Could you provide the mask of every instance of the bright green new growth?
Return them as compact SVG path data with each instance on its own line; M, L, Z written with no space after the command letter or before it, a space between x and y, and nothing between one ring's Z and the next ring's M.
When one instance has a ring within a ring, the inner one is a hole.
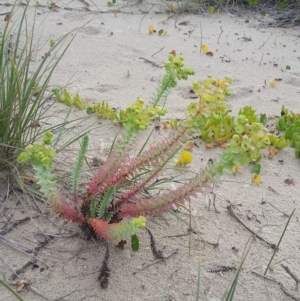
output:
M158 88L156 93L150 102L150 105L154 107L160 106L164 107L167 97L169 95L171 88L177 87L177 80L187 80L190 75L194 75L195 71L191 68L184 68L184 56L180 55L178 58L171 54L170 53L167 61L164 66L166 71L166 75L164 76L160 85Z
M201 139L207 142L207 148L211 148L215 146L220 145L226 148L217 167L217 174L221 175L225 172L231 172L237 167L241 165L247 165L250 163L256 163L260 161L262 156L261 151L272 145L278 149L282 149L289 144L284 135L278 138L274 135L271 135L262 122L265 121L265 118L259 118L253 108L248 105L239 111L237 118L229 114L230 110L228 106L225 102L226 97L232 95L229 86L233 79L228 78L222 79L214 79L209 77L202 83L195 81L193 83L193 91L199 96L199 101L190 103L187 108L187 119L184 124L194 130L196 135L200 134ZM176 118L170 122L171 128L177 128L181 122Z
M300 157L300 115L288 110L283 106L282 107L281 112L281 116L278 121L276 125L276 129L280 131L284 131L285 138L289 140L290 140L290 146L294 148L295 148L295 154L299 159Z
M70 107L73 105L80 109L85 109L88 114L95 114L99 118L115 121L126 128L129 131L138 132L136 131L145 130L151 121L158 117L163 116L168 112L164 107L166 99L172 88L176 87L178 80L187 80L189 75L194 75L194 70L184 67L184 56L175 57L170 54L169 57L169 61L165 65L166 74L164 76L153 98L150 102L150 105L145 105L145 101L141 98L139 98L131 105L125 109L120 109L119 111L109 106L108 102L104 101L97 104L90 104L84 100L83 101L78 93L73 97L65 88L62 94L59 88L54 88L53 91L58 101Z
M131 221L122 223L114 224L107 224L109 223L100 219L92 218L88 219L88 222L91 226L97 235L102 238L108 240L113 240L119 242L122 240L124 240L133 235L140 229L142 229L146 227L146 218L143 216L141 216L137 218L133 218Z
M26 146L25 152L21 152L17 159L20 164L30 163L33 167L36 172L36 176L38 180L37 184L40 185L40 190L46 198L50 204L55 202L59 195L59 192L56 186L56 182L54 179L54 174L52 173L53 167L52 159L54 158L56 154L55 150L51 147L53 134L48 131L44 133L42 142L37 144Z

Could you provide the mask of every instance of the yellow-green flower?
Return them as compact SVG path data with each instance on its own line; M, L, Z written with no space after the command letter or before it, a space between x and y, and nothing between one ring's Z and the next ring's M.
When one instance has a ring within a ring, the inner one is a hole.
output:
M191 163L192 161L192 155L189 151L185 150L183 150L180 155L176 163L176 166L184 166Z
M207 53L209 50L209 46L206 44L202 44L201 46L201 50L203 53Z

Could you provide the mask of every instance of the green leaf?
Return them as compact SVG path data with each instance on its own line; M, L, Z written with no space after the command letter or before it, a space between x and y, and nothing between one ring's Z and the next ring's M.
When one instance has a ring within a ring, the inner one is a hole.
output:
M215 10L216 9L212 6L211 6L209 7L208 8L208 13L213 14Z
M139 249L139 240L137 235L135 234L133 234L131 238L131 245L132 251L137 252Z
M291 70L291 68L288 64L286 67L286 70Z
M252 167L251 172L251 173L258 174L256 175L260 174L261 168L261 164L259 163L257 163Z
M159 35L162 35L164 31L163 29L160 29L158 32Z
M262 16L265 16L266 15L266 11L263 10L260 12Z
M89 107L86 109L86 113L89 115L93 114L94 112L94 111L93 107Z
M89 139L87 135L84 135L82 139L82 141L77 159L73 168L72 177L72 181L71 186L74 193L76 192L80 183L81 176L82 172L82 165L85 158L85 155L87 151Z
M115 186L110 186L112 187L109 187L101 202L100 203L97 213L97 217L101 219L104 215L106 211L108 205L111 201L115 190Z
M287 6L287 2L286 1L282 1L278 4L278 8L281 10L285 10Z
M267 121L267 115L265 114L261 114L260 119L260 123L265 124Z
M96 200L93 196L89 209L89 217L90 217L94 218L96 214L96 207L95 202Z

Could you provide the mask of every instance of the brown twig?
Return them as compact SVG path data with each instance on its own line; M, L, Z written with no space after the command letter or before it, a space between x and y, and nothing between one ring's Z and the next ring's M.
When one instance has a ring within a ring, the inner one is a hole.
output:
M143 57L139 57L139 59L142 59L146 62L151 64L156 67L161 68L163 67L159 65L154 62L151 61Z
M37 260L38 259L33 258L35 259L30 260L23 265L22 267L18 269L12 274L11 279L13 280L18 277L20 277L19 274L23 272L25 269L34 264Z
M245 224L235 213L231 205L228 205L227 208L228 211L231 216L232 216L240 223L250 232L256 237L267 244L268 245L272 248L275 249L276 247L276 245L271 243L267 241L256 233Z
M100 269L98 279L100 283L100 285L102 289L106 289L108 287L110 274L110 270L108 266L108 262L110 257L110 252L109 245L106 241L106 248L105 255L103 260L102 265Z
M255 271L252 271L252 273L267 280L271 281L279 285L280 288L285 295L289 297L293 300L296 301L300 301L300 299L292 295L280 282L274 279L264 275L260 274Z
M155 55L162 51L166 46L165 46L158 51L151 55L151 57L155 57L153 56Z
M166 259L167 259L173 255L177 254L178 253L178 249L176 249L169 254L168 255L164 255L163 258L159 259L156 260L151 263L148 264L144 266L140 269L137 271L133 272L133 274L137 274L139 272L144 270L153 265Z
M232 271L237 269L233 266L226 266L220 265L222 266L217 265L216 267L208 270L209 273L222 273Z
M218 38L217 43L218 45L219 43L220 38L224 31L223 32L222 26L220 26L221 32Z
M14 221L10 226L5 229L1 231L0 232L1 235L5 235L11 231L17 226L29 220L31 220L31 218L27 216L27 217L24 218L19 220ZM33 216L35 217L31 217L33 218L37 218L39 216ZM5 228L7 225L4 226L4 227Z
M269 202L266 202L273 207L275 209L283 214L284 216L289 217L289 214L286 213L277 208L276 206Z
M198 25L195 25L193 30L190 30L188 36L189 38L191 35L195 30L197 26Z
M153 255L156 259L160 259L162 260L164 259L164 255L163 255L162 251L157 249L154 237L150 230L147 228L145 228L148 235L149 235L150 239L150 245Z
M296 283L296 291L298 288L298 284L300 283L300 279L289 269L289 267L282 264L281 263L282 268L289 274L292 279L294 279L294 280Z
M261 65L264 55L264 52L261 57L261 59L259 65Z
M271 34L264 42L258 49L261 49L271 37L273 34Z

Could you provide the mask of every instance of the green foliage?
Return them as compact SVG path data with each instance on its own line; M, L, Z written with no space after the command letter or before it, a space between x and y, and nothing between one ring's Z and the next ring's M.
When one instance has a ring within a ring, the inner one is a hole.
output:
M238 112L238 116L235 118L229 114L230 110L225 101L226 97L231 95L229 85L233 80L229 78L221 79L206 78L202 84L196 81L193 84L193 90L199 97L199 101L190 103L187 108L187 119L184 124L194 130L196 135L200 134L201 139L207 142L206 146L209 148L219 145L226 147L224 152L216 169L216 172L219 176L225 172L231 172L237 167L241 165L247 165L250 163L256 163L260 161L262 156L261 152L268 147L271 143L278 149L282 149L288 145L288 141L285 140L285 135L278 138L274 135L270 135L268 130L263 126L266 121L266 115L263 114L259 119L255 110L249 106L244 107ZM171 127L175 128L181 123L176 119L170 122Z
M213 14L215 12L215 8L213 6L209 6L207 10L208 10L208 13Z
M54 179L54 175L52 172L53 168L53 164L52 160L56 154L55 150L51 147L53 134L48 131L44 133L43 141L26 147L25 151L20 153L17 159L20 164L30 163L33 167L36 172L36 176L38 180L37 184L40 185L40 190L47 199L49 203L53 203L55 201L59 194L58 190L56 186L56 182Z
M137 218L134 218L128 222L110 224L107 222L100 219L92 218L88 219L87 221L94 231L96 235L106 240L111 240L119 242L128 238L135 234L139 229L143 229L146 225L146 221L145 217L141 216Z
M111 0L113 1L108 1L107 4L108 6L112 6L116 4L116 0Z
M12 17L7 22L0 40L0 145L0 169L15 163L18 152L41 137L43 131L38 124L40 120L46 112L44 108L52 95L47 92L47 87L53 72L69 45L62 49L62 44L68 35L63 36L50 46L47 52L38 65L34 65L34 58L38 49L33 40L35 19L35 15L33 16L33 24L31 28L27 23L28 5L25 5L23 12L17 23L10 20L17 20L14 16L15 10L14 6L12 10ZM10 36L13 31L17 33L12 36L11 44L9 42Z
M59 102L64 104L69 107L74 105L79 109L86 109L87 114L91 114L95 113L98 118L100 118L114 121L123 126L128 130L135 132L146 129L149 123L156 118L164 115L168 112L164 107L165 100L171 89L176 86L178 80L187 80L188 76L194 74L194 71L190 68L184 68L184 59L182 55L177 58L170 54L169 56L169 60L165 65L166 74L163 78L161 83L158 88L156 93L152 100L150 105L146 105L144 100L142 98L138 98L132 105L124 109L117 110L109 106L108 102L104 101L97 104L90 104L84 100L83 101L78 93L73 97L65 88L62 92L59 88L54 88L53 92Z
M290 146L295 149L295 154L299 159L300 157L300 115L288 110L283 106L282 107L281 112L281 116L276 124L276 129L280 131L284 131L283 135L285 139L290 140Z
M254 6L259 4L259 0L247 0L247 4L250 6Z
M260 174L261 168L261 164L259 163L255 163L257 164L254 164L251 170L251 173L258 174L256 175Z
M287 7L287 2L286 1L282 1L278 3L278 9L281 10L285 10Z
M290 145L290 141L288 140L286 140L286 136L287 135L283 134L278 138L277 136L273 135L269 135L269 137L271 145L275 146L276 149L280 150Z
M103 197L99 205L97 212L97 218L105 220L108 220L108 216L104 216L106 215L108 205L112 202L114 191L115 193L115 188L116 187L112 186L108 188L107 191Z
M187 108L187 120L184 124L194 129L200 134L202 139L207 142L222 143L226 142L232 135L232 129L234 125L234 118L229 115L229 108L224 102L225 98L231 94L231 93L227 86L233 81L229 78L216 80L208 77L202 84L196 81L193 82L193 90L199 97L199 102L191 102ZM173 128L178 126L178 122L173 120L170 124Z
M88 145L89 140L87 135L85 135L82 140L81 146L77 158L76 162L73 169L72 176L72 182L71 186L74 193L77 191L81 176L82 169L82 165L85 158L85 155L87 151Z
M126 128L131 131L145 130L151 120L157 118L155 117L164 116L167 112L167 110L160 107L146 106L145 102L142 98L138 98L137 101L124 110L120 109L118 116L118 121Z
M137 235L135 233L133 236L132 234L131 241L131 247L132 251L137 252L139 249L139 240Z
M167 97L169 95L171 88L177 87L177 80L187 80L190 75L194 75L195 71L191 68L184 68L184 57L181 55L176 58L173 54L169 54L168 61L164 65L166 72L165 76L163 78L161 83L158 88L156 93L150 102L150 105L154 107L160 106L164 107Z

